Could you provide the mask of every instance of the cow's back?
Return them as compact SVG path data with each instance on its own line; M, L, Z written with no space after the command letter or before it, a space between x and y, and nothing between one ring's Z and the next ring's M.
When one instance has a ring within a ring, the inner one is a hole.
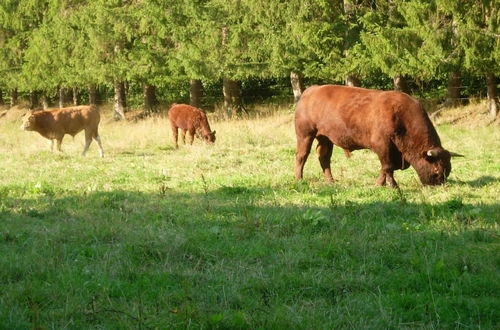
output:
M56 109L48 110L36 113L35 114L37 121L37 125L40 129L48 131L54 134L67 134L74 135L83 130L86 129L96 130L100 121L100 114L98 108L93 105L88 106L79 106Z
M387 138L397 130L398 121L407 115L402 116L402 112L410 112L421 111L418 102L406 94L393 91L379 91L353 87L330 85L308 87L303 94L296 107L295 121L297 134L310 134L315 131L315 134L327 136L333 143L347 150L353 150L372 147L378 140Z
M192 106L184 104L174 104L168 111L168 117L171 123L172 124L182 129L188 129L193 126L194 126L203 119L205 114L200 110Z

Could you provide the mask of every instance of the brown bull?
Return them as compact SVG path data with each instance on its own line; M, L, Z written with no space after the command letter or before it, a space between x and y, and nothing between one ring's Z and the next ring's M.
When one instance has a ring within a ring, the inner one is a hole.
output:
M297 140L295 178L302 179L303 168L315 138L318 142L317 149L321 166L326 180L332 181L330 161L334 144L341 147L348 157L351 151L362 149L370 149L378 155L381 165L380 175L376 185L398 186L392 174L396 169L405 169L412 165L416 171L422 183L426 185L435 185L444 183L451 171L451 155L461 156L443 149L438 135L428 116L419 102L405 93L393 91L382 91L351 87L331 85L309 87L305 90L296 106L295 125Z
M93 105L88 106L77 106L65 108L42 111L29 111L23 118L23 123L21 128L27 131L35 131L44 137L50 140L52 151L54 139L57 144L57 150L61 152L61 145L64 135L67 134L74 136L81 131L85 130L85 145L82 155L84 157L93 139L98 143L100 157L103 157L103 150L101 140L98 131L98 127L100 120L100 116L98 108Z

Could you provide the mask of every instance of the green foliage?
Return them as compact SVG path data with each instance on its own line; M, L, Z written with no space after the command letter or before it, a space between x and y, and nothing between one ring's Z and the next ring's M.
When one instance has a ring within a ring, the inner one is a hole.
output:
M38 90L50 94L60 87L85 87L90 84L110 86L116 79L140 86L147 84L165 90L187 83L191 79L200 79L207 85L215 85L223 78L237 79L247 85L262 79L287 79L292 71L311 81L341 82L349 75L359 76L366 87L380 87L380 81L398 75L408 76L422 85L432 86L433 80L445 77L449 71L467 71L465 78L499 71L499 16L496 1L474 1L461 5L452 0L370 1L294 0L286 1L242 0L234 1L212 0L135 1L75 0L4 0L0 4L0 89L5 90L17 89L22 92ZM130 99L142 97L139 92Z

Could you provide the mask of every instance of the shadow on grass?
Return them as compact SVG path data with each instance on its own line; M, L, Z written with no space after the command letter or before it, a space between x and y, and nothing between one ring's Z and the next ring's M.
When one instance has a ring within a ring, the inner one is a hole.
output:
M468 181L455 181L460 184L465 184L472 187L478 188L483 187L490 184L500 182L500 178L498 177L487 176L483 176L474 180Z
M75 219L87 220L93 217L116 219L125 219L146 222L150 219L158 219L166 215L187 225L191 222L205 224L223 223L230 224L244 220L249 217L260 218L269 223L282 223L300 221L306 218L321 218L323 223L332 222L341 219L359 224L360 220L370 222L374 225L390 222L410 224L423 224L427 226L430 222L441 219L453 224L468 225L480 221L487 224L497 223L500 219L500 204L468 205L458 197L441 203L411 203L395 190L384 191L384 201L372 201L364 203L355 202L342 198L342 190L329 187L320 187L313 193L325 199L324 206L308 206L306 201L302 207L277 201L275 193L276 187L223 186L219 188L196 193L177 192L161 185L157 194L150 194L134 191L85 192L73 195L63 192L59 198L59 193L45 186L28 192L34 197L12 197L26 192L9 193L9 186L1 189L0 218L14 217L42 219L49 222L70 216ZM307 184L299 182L288 188L296 193L310 192ZM378 190L367 190L366 194L379 194ZM481 182L495 179L487 176ZM10 187L19 190L23 187Z
M204 328L299 328L307 323L311 328L398 328L410 323L416 327L454 327L457 322L472 325L481 322L482 327L496 327L498 285L493 285L498 269L495 259L498 235L495 231L500 205L468 205L457 199L435 204L409 203L395 196L393 200L357 203L335 198L337 191L325 205L313 207L279 203L274 197L275 187L257 187L231 186L189 194L163 188L155 194L121 190L105 192L57 192L45 187L29 192L32 196L23 197L21 191L1 190L0 211L0 250L4 251L0 279L5 291L5 304L19 315L8 319L12 328L23 325L12 320L26 320L26 324L58 327L56 312L64 320L87 325L108 327L184 328L189 325ZM307 185L298 183L290 188L307 191ZM0 313L0 320L7 321L7 314Z

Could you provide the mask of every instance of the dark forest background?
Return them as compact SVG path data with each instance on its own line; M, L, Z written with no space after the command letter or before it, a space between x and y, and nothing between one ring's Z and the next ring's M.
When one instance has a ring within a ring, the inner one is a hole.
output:
M394 89L407 92L419 98L453 106L475 99L488 98L487 108L496 117L498 100L497 95L500 49L498 2L493 0L454 1L450 0L355 0L334 1L330 0L170 0L1 0L0 5L0 102L11 107L25 99L31 108L44 108L72 104L114 102L114 119L122 119L126 110L139 108L153 113L172 102L185 102L208 109L220 104L229 115L236 115L252 103L294 102L304 88L312 84L332 83L383 89Z

